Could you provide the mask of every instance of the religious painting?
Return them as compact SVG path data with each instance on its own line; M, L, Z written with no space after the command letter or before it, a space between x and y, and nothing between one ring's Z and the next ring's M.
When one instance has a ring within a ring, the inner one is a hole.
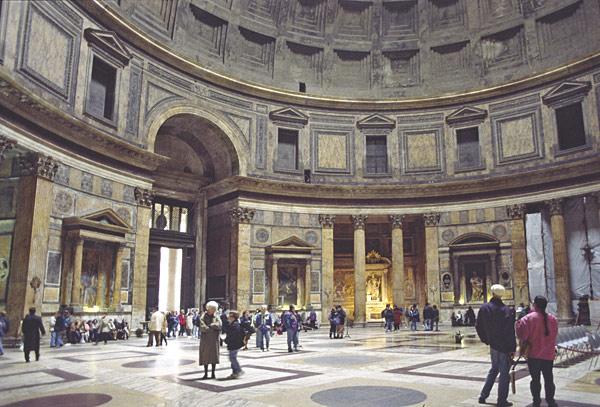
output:
M366 281L367 295L367 301L381 302L383 300L382 285L382 276L380 275L372 274L368 276Z
M298 287L297 283L298 275L298 271L296 267L285 266L283 267L279 267L278 273L279 287L279 293L280 304L284 304L288 305L297 303L298 295Z
M113 295L112 291L115 267L115 246L105 243L86 241L84 245L82 269L81 274L81 300L84 307L91 308L95 306L101 307L105 307L109 305Z
M81 298L83 306L91 308L96 305L97 295L99 256L95 250L84 250L83 264L81 274L81 287L82 293Z
M334 303L343 303L350 300L354 298L354 290L353 273L346 270L336 269L334 275Z
M411 299L417 298L416 297L415 289L414 274L414 269L412 266L408 266L405 270L405 278L404 287L405 297Z
M468 303L484 302L486 288L485 290L486 272L486 263L482 262L475 262L471 263L465 263L464 267L466 283L466 297Z

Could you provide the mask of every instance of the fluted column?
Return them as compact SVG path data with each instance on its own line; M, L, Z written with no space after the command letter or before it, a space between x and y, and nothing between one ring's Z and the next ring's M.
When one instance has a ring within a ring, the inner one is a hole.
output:
M254 209L242 207L236 207L231 212L231 218L233 227L232 238L232 247L235 252L233 257L236 260L230 272L235 274L235 287L230 287L230 292L231 306L236 308L241 311L249 308L251 291L251 260L250 251L251 229L250 223L254 217L255 213Z
M562 320L569 320L572 316L571 294L570 287L570 274L566 242L565 225L563 214L563 199L553 199L545 202L550 215L553 250L553 256L555 276L555 284L557 303L557 310L558 318Z
M404 217L403 215L391 215L389 216L392 227L392 270L391 281L392 301L399 307L403 307L405 302L404 297L404 264L403 241L403 233L402 224Z
M152 191L135 187L134 192L134 197L137 204L136 230L135 245L135 255L133 273L132 306L132 321L131 328L140 327L139 323L146 320L148 262L150 229L149 226L151 215L151 208L153 204L154 198Z
M365 228L367 219L367 215L353 215L352 218L354 229L354 302L354 323L364 325L366 322L366 269L365 236Z
M311 261L309 258L306 263L305 270L305 287L304 292L305 296L304 305L305 308L309 306L311 303Z
M335 215L319 215L319 221L321 225L322 239L322 292L321 296L322 308L322 322L327 322L329 313L334 304L333 302L334 292L334 229Z
M428 213L423 215L425 227L426 262L426 275L427 301L433 303L439 303L440 284L439 283L439 269L438 226L441 216L439 213Z
M515 303L529 303L528 271L527 266L526 243L524 220L526 212L526 206L523 204L515 204L506 206L507 215L511 220L511 234L512 256L512 266L513 264L512 276L514 287Z
M118 309L121 303L121 290L122 270L122 266L125 247L124 245L119 245L117 249L116 255L115 266L115 276L113 292L112 305L113 308Z
M273 258L271 267L270 284L270 300L273 307L277 308L279 304L279 298L278 291L279 293L278 278L278 258Z
M81 306L81 278L83 258L84 240L78 236L74 242L73 257L73 261L72 265L73 275L71 289L71 306L76 307ZM100 278L100 271L98 276Z

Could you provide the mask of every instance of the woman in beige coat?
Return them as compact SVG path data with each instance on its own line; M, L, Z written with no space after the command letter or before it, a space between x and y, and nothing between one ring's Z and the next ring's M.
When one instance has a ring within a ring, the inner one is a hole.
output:
M208 365L211 364L212 372L210 379L215 379L215 372L216 366L219 362L220 341L221 321L220 317L217 313L218 303L211 301L206 304L206 312L200 317L200 330L201 334L199 352L199 364L204 366L204 375L200 380L204 380L208 379Z

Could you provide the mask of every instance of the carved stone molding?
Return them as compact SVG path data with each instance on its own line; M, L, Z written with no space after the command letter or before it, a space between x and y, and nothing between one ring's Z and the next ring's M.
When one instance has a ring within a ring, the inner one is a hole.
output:
M237 225L241 223L244 224L249 224L253 219L256 212L255 209L248 208L242 207L237 207L232 209L230 213L232 225Z
M319 214L319 222L323 228L333 228L334 226L336 216L334 215L321 214L320 216Z
M354 229L356 230L361 229L365 229L366 223L367 223L368 215L352 215L351 217L353 224Z
M427 227L431 227L438 226L441 216L441 214L437 213L427 213L422 215L424 220L425 226Z
M14 148L14 147L17 143L13 140L6 137L7 136L0 135L0 163L3 161L5 152Z
M560 199L556 199L546 200L544 203L549 212L551 216L558 215L562 215L564 210L564 200L559 198Z
M526 205L524 204L515 204L511 205L507 205L506 207L506 211L507 215L510 219L523 219L526 212Z
M25 175L29 175L38 176L53 181L59 167L59 162L50 156L47 156L43 154L34 152L30 152L19 157L21 169Z
M397 214L393 215L389 215L389 218L392 225L392 229L396 229L397 228L402 229L402 223L404 219L404 215L400 215Z
M134 198L138 205L146 207L151 207L153 204L154 200L154 196L153 192L149 190L136 187L135 186L134 193Z

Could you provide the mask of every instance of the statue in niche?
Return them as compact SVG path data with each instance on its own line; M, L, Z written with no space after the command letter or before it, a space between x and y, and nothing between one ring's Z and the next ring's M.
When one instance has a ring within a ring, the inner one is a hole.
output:
M375 301L379 302L382 301L381 284L381 276L374 275L370 275L367 280L367 294L371 301Z
M469 281L471 286L471 302L483 302L484 295L483 288L483 281L481 277L475 272L473 272Z
M97 264L91 264L84 273L82 271L81 280L81 285L83 293L82 298L82 302L84 306L89 307L94 307L96 304L97 289L98 279L98 273Z

